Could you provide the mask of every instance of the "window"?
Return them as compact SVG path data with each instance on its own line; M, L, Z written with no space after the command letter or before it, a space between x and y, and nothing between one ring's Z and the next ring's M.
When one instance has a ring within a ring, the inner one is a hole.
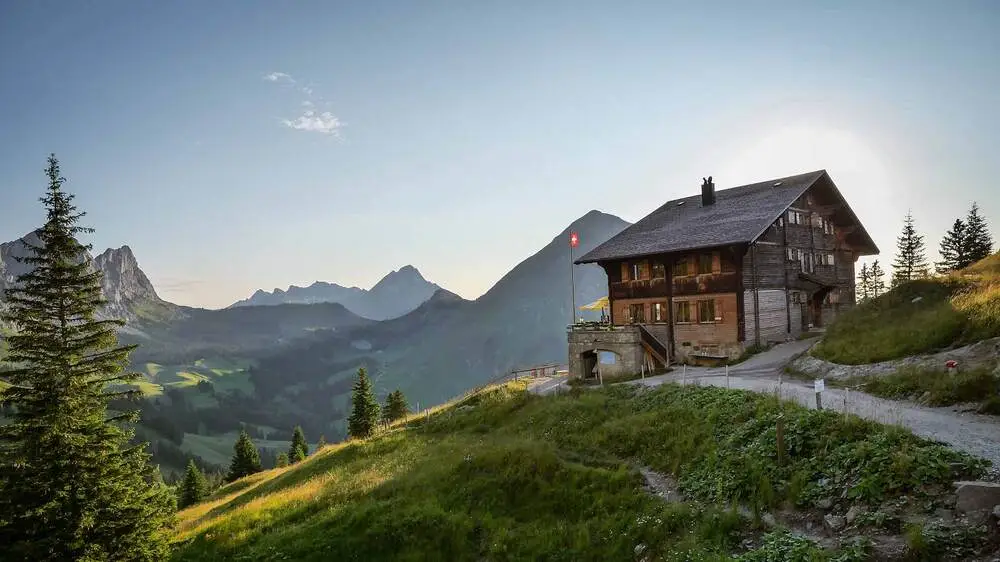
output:
M681 258L673 263L673 277L681 277L689 275L688 261L686 257L685 258Z
M658 323L667 321L667 303L653 303L653 322L658 322Z
M699 261L698 274L708 274L712 273L713 269L713 254L709 253L710 254L703 254L699 255Z
M803 225L808 224L808 217L806 213L799 211L789 210L788 215L789 223L792 224Z
M640 263L636 262L631 264L631 280L637 280L641 279L641 268Z
M796 249L792 248L787 248L787 260L790 261L797 261L798 258Z
M698 320L702 323L706 323L715 322L717 319L715 309L715 300L700 300L698 303Z
M691 304L689 301L675 302L675 307L676 311L675 315L676 323L691 323Z
M651 277L654 279L661 279L665 278L665 265L661 262L653 262L652 267L652 273Z
M629 313L630 319L632 323L644 323L645 321L644 309L645 309L644 305L640 303L641 304L633 304L629 305Z

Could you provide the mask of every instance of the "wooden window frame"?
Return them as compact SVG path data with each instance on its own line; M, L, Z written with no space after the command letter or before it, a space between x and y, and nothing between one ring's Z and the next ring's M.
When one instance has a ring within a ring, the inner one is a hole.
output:
M651 314L653 323L668 323L668 308L669 304L666 302L656 302L651 304Z
M675 324L683 325L695 323L691 319L691 301L687 300L674 302L675 308ZM686 312L683 314L680 312L682 308ZM686 317L686 320L681 319Z
M699 299L697 302L697 322L700 324L714 324L722 321L721 316L717 310L717 303L715 299ZM702 309L703 305L711 307L709 316L711 318L708 320L702 318Z
M698 275L709 275L714 273L714 253L711 252L707 253L702 253L698 255L697 272ZM707 257L708 263L708 271L703 271L703 266Z
M646 323L645 316L645 303L632 303L627 305L629 312L630 319L630 323L635 324L642 324ZM634 314L633 310L639 310L639 315Z
M691 275L691 270L689 260L687 256L685 256L673 262L672 267L672 277L686 277Z
M665 264L661 261L655 261L651 263L650 270L650 279L666 279L666 269ZM660 274L661 275L657 276L657 271L659 269Z

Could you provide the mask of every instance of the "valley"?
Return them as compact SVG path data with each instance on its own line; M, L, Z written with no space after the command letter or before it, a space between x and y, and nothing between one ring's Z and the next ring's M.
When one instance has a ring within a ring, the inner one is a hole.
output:
M300 424L310 438L343 439L352 378L361 366L371 373L379 399L396 389L402 390L412 406L437 404L507 371L536 364L565 362L565 327L571 315L567 237L570 231L579 232L582 252L599 245L629 224L614 216L592 210L555 235L546 246L516 266L481 297L471 302L425 280L412 265L390 273L369 290L316 282L308 290L295 287L263 297L264 291L220 311L174 305L160 298L129 247L107 250L91 261L103 275L103 292L108 303L101 315L126 319L127 324L119 333L120 342L137 346L131 357L131 369L142 373L141 423L136 436L150 441L155 461L169 478L174 478L192 457L208 470L219 471L227 463L237 431L246 426L268 459L288 446L292 427ZM577 266L575 281L578 306L606 294L606 276L598 266ZM3 281L10 284L20 265L13 258L24 244L4 243Z

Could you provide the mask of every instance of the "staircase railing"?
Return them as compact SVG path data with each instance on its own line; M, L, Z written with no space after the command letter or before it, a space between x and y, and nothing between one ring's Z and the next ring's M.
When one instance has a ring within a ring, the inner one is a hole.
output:
M669 363L669 352L666 345L662 343L659 339L640 324L639 326L640 339L643 344L654 356L658 360L666 367Z

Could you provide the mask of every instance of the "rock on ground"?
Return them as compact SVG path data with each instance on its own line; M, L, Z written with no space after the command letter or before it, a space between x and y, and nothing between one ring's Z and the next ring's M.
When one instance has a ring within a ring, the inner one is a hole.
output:
M956 509L963 513L972 513L993 510L995 506L1000 505L1000 484L991 482L961 481L955 483L957 496Z

